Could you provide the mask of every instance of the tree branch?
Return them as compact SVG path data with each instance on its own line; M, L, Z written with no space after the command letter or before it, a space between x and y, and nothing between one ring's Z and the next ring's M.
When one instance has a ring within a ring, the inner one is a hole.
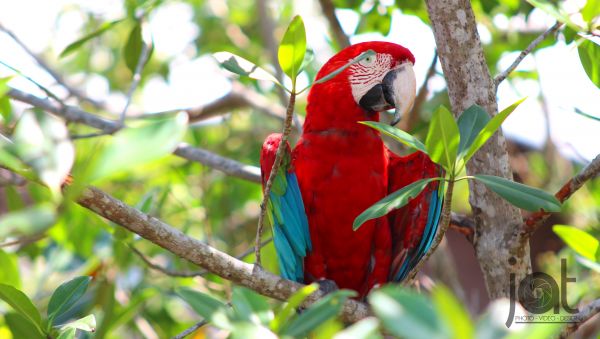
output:
M580 312L575 315L575 322L568 324L562 331L559 338L566 338L575 331L587 321L599 313L600 313L600 299L596 299L590 303L585 306Z
M335 13L335 6L331 0L319 0L323 13L326 18L328 22L334 38L340 49L342 49L350 45L350 41L348 37L343 30L340 22L337 17Z
M581 172L565 183L559 191L554 195L561 203L567 200L574 193L578 190L589 180L599 175L600 173L600 154L598 154L587 166L583 168ZM533 234L552 213L544 211L532 213L525 221L524 226L525 233L529 234Z
M510 73L514 71L524 58L528 55L544 40L551 34L557 31L563 24L557 21L554 25L544 32L530 43L526 49L522 51L519 55L507 69L497 75L494 79L494 83L496 87L504 80L507 78Z
M249 288L263 295L280 300L286 300L296 291L304 285L284 279L261 268L241 261L186 235L180 231L155 218L145 214L135 209L94 187L88 187L77 201L80 205L148 240L170 252L232 282ZM344 304L342 316L345 321L354 322L369 315L369 310L365 304L354 300L349 300ZM306 305L310 305L324 295L318 290L307 299Z

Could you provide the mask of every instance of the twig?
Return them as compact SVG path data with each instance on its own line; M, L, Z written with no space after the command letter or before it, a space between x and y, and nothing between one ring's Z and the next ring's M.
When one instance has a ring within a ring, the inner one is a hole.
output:
M600 313L600 299L596 299L588 304L578 313L573 317L576 319L574 323L569 323L562 331L559 338L566 338L575 331L587 321L599 313Z
M142 47L132 79L132 81L126 97L126 101L120 116L119 122L119 126L121 129L124 125L125 119L126 114L131 102L133 94L137 88L142 78L141 74L149 56L150 47L142 38Z
M206 269L210 272L235 283L246 287L266 296L280 300L286 300L296 291L305 285L284 279L253 265L238 260L206 244L186 235L179 230L122 202L94 187L88 187L77 201L80 205L140 236L176 255ZM344 321L355 322L369 315L369 310L365 304L354 300L347 300L344 305L342 315ZM323 296L322 292L318 291L307 298L306 306L312 304Z
M260 246L267 206L270 196L271 187L281 164L284 153L286 149L291 128L296 97L296 93L292 91L289 101L286 113L281 141L276 152L276 156L269 176L263 191L263 199L260 205L261 208L259 216L255 244L255 260L256 266L261 267Z
M75 96L78 100L88 102L97 108L100 108L104 106L103 103L99 102L84 95L83 92L69 85L60 74L53 69L43 58L35 53L25 44L11 31L5 27L0 23L0 30L2 30L29 55L33 58L38 65L43 69L60 85L67 90L70 96Z
M166 268L154 263L132 244L129 244L130 249L143 261L150 268L165 274L169 276L176 277L189 278L191 277L202 276L210 272L206 270L192 271L179 271L173 270ZM242 260L246 257L254 252L254 248L250 248L238 256L237 255L235 259ZM270 243L274 238L270 237L264 240L261 244L261 248Z
M558 30L563 24L557 21L555 24L544 32L530 43L526 49L522 51L519 55L507 69L497 75L494 79L494 83L496 87L504 80L507 78L510 73L514 71L524 58L528 55L548 36Z
M600 172L600 154L598 154L582 171L565 183L559 191L554 196L561 202L563 202L579 189L589 180L597 176ZM532 214L524 221L524 231L528 234L533 234L549 216L552 212L540 211Z
M427 84L430 79L435 75L435 71L437 63L438 57L437 49L435 52L429 68L422 85L421 86L416 97L413 107L408 113L406 117L402 117L399 127L401 129L408 132L412 130L419 116L420 111L423 104L426 100L429 92Z
M5 242L0 244L0 248L13 246L18 245L22 247L26 246L30 244L38 241L43 239L47 237L46 230L43 230L43 231L36 233L24 236L11 241Z
M207 324L208 324L208 321L207 320L203 320L199 322L190 327L172 338L173 339L182 339L186 337Z
M16 73L20 76L24 78L28 81L33 84L41 90L49 97L53 99L59 103L64 107L64 103L62 99L61 99L47 88L30 77L23 73L19 70L4 62L0 60L0 64L8 68Z
M343 30L340 22L335 13L335 6L331 0L319 0L323 13L326 18L327 19L334 38L341 50L342 49L350 45L350 41L348 37Z
M430 248L421 260L413 268L409 273L406 279L403 283L404 285L409 286L413 283L416 276L423 266L427 261L433 252L434 252L441 242L449 226L451 219L451 202L453 191L454 181L448 181L444 201L441 213L441 217L439 223L439 228L436 234L433 242Z

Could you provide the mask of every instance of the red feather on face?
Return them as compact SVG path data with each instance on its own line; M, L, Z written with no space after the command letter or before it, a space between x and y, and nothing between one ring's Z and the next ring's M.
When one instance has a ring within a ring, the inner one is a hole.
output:
M367 42L348 47L330 59L318 73L317 80L342 67L365 51L373 50L376 55L349 67L328 81L313 86L308 96L307 115L300 140L292 152L292 159L288 171L296 174L308 225L312 246L304 259L304 283L324 279L333 280L339 288L355 289L363 297L373 286L395 279L389 274L394 260L394 268L415 256L415 249L419 248L427 221L428 201L436 187L432 186L400 212L408 217L400 217L398 213L367 222L354 232L352 226L354 219L361 213L394 190L423 177L435 176L437 168L423 153L406 157L390 156L377 131L357 122L364 121L379 121L378 113L364 107L368 103L382 101L391 108L394 94L382 84L391 71L412 75L414 99L414 75L411 70L415 59L408 49L396 44L385 42ZM263 148L261 168L270 167L272 159ZM274 135L264 146L272 148ZM285 258L281 258L283 251L279 251L280 266ZM401 67L409 64L411 73Z

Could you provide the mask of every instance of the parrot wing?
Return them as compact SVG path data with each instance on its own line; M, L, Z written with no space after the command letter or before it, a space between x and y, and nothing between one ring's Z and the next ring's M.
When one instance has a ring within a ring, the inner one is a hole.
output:
M267 216L272 226L274 242L281 274L286 279L302 282L304 277L303 259L311 249L311 243L307 218L296 174L290 169L291 159L290 144L286 144L285 151L281 165L275 176L271 188L269 201L267 205ZM260 163L263 189L266 185L276 156L276 152L281 140L281 134L272 134L267 138L262 147Z
M388 216L392 234L392 260L390 272L390 281L399 282L406 278L411 269L415 267L430 248L437 231L443 202L443 182L433 181L422 192L403 207L391 212ZM441 167L432 162L427 155L421 152L416 152L407 156L401 157L389 152L389 194L407 185L420 179L442 176L443 172Z

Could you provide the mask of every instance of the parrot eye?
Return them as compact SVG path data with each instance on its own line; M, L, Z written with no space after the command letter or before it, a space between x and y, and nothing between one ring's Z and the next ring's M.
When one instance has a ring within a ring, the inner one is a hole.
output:
M375 57L373 56L367 56L367 57L358 63L364 66L371 66L375 60Z

